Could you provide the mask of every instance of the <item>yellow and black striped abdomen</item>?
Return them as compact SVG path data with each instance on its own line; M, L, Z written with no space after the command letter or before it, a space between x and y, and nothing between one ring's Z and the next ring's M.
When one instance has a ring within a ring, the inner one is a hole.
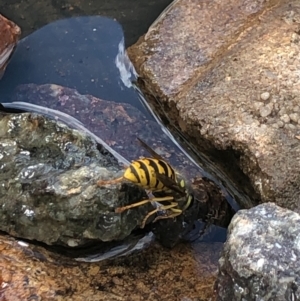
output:
M174 181L176 181L176 175L174 170L168 163L163 160L151 158L143 158L132 162L126 170L124 174L124 178L136 184L141 186L146 189L152 190L153 191L157 191L166 189L165 185L161 181L157 179L157 174L163 174Z

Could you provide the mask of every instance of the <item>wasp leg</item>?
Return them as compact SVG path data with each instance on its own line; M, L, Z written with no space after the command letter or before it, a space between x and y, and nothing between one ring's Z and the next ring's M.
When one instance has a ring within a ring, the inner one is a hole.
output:
M173 207L177 206L177 203L171 203L171 205L161 206L150 212L146 215L141 224L140 228L143 229L149 217L159 211L164 210L173 209ZM156 217L153 222L154 222L158 219L160 218ZM169 216L163 216L163 218L169 218Z
M182 211L184 211L191 205L193 198L191 195L189 195L185 205L182 209Z
M173 200L173 197L169 196L165 197L157 198L154 198L156 197L148 199L135 203L122 207L119 207L115 209L116 214L117 213L120 213L131 208L137 207L145 204L151 202L155 201L158 202L165 201L169 201ZM162 208L161 206L160 208Z
M179 204L176 203L172 203L172 207L168 208L169 209L173 212L170 214L158 216L153 220L153 223L157 221L162 219L175 218L175 217L181 215L183 211L181 209L173 208L175 207ZM163 207L159 207L162 209L166 209L164 208L169 206L167 206Z
M120 213L129 209L132 208L140 206L150 202L152 202L152 200L151 199L148 199L132 204L122 207L115 208L115 212L118 213Z
M97 181L97 185L100 186L101 186L109 184L115 184L120 182L124 179L123 176L121 177L116 179L110 180L101 180Z

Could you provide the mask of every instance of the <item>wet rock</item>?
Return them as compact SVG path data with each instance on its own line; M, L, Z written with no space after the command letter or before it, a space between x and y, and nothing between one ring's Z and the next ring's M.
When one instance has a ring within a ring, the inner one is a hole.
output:
M17 25L0 14L0 79L2 77L6 67L18 41L21 31L19 27Z
M40 246L35 245L6 236L0 234L0 295L3 300L21 301L26 300L70 300L74 301L81 300L135 301L142 300L164 301L175 300L209 300L213 291L213 284L216 278L217 262L222 245L221 243L205 243L189 245L179 245L172 250L165 249L156 244L138 254L116 260L98 263L89 263L77 262L64 256L46 250Z
M267 203L253 208L249 210L243 210L238 212L233 219L229 227L228 235L221 258L219 261L219 272L218 279L216 283L217 296L216 300L226 300L230 301L243 300L298 300L300 297L299 287L300 265L298 257L300 253L300 216L295 212L279 207L272 203Z
M0 210L1 230L15 236L44 242L48 244L59 244L71 246L78 246L94 240L105 241L120 240L128 236L141 222L151 207L147 205L121 214L113 212L115 208L131 202L136 202L145 197L145 192L136 186L130 184L106 185L100 187L95 183L99 180L106 180L115 178L123 170L113 156L88 136L39 115L27 113L21 114L9 114L1 113L0 118Z
M128 50L137 71L145 81L144 89L152 92L163 104L164 108L174 122L199 148L227 170L227 178L239 183L242 190L246 188L255 201L274 201L278 204L300 212L300 149L299 140L300 128L296 115L291 115L300 104L299 83L300 45L295 36L299 36L300 22L300 9L298 0L288 1L250 1L205 1L200 6L198 1L178 0L151 26L147 34ZM229 167L226 165L228 161L227 153L231 154ZM257 107L259 100L263 104ZM269 95L263 94L267 91Z

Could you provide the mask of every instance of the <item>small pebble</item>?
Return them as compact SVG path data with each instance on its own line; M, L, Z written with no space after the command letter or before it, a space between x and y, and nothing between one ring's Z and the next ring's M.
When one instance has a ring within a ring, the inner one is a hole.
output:
M69 239L67 243L69 247L74 247L78 246L78 242L74 239Z
M295 106L294 108L293 106L293 111L295 112L299 112L299 108L300 110L299 106Z
M277 123L278 127L281 128L284 126L284 121L283 123L280 119Z
M294 122L298 123L299 119L299 115L297 113L293 113L289 115L290 119Z
M257 111L260 110L260 108L265 104L262 102L257 101L253 103L253 105L256 111L257 109Z
M293 33L291 37L291 42L294 43L298 43L299 41L299 34L295 33Z
M285 108L281 108L278 113L281 117L282 116L286 114L286 109Z
M285 114L279 118L284 122L287 123L291 122L290 121L290 117L286 114Z
M264 101L269 99L270 95L270 93L269 92L265 92L260 95L260 96L263 101L264 99Z
M273 104L271 103L267 104L267 105L260 108L260 115L261 117L265 117L269 116L272 112L273 108Z

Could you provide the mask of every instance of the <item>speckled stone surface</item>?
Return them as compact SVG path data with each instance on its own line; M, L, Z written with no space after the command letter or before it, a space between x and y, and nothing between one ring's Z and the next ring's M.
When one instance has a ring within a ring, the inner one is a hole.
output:
M230 301L245 300L243 301L258 300L299 300L300 296L299 288L300 284L300 265L298 257L300 253L300 215L294 212L280 207L272 203L266 203L248 210L239 211L232 220L229 229L227 241L225 244L219 264L219 271L218 280L216 284L217 294L216 300Z
M155 301L210 300L217 271L217 262L222 245L221 243L209 244L179 245L171 250L162 248L158 245L153 245L148 249L139 254L112 261L99 263L86 263L76 262L72 260L50 252L40 247L32 245L1 235L0 240L0 299L11 301L38 300L48 301L53 300L69 300L76 301L89 300L122 301L140 301L147 300Z
M282 1L250 1L244 0L216 1L179 0L149 29L148 33L129 49L129 54L138 72L146 81L145 87L151 87L151 91L162 101L165 109L185 134L201 148L200 144L204 142L208 154L216 150L231 151L238 168L249 178L249 182L263 202L274 201L280 205L300 212L300 74L300 4L298 0Z
M135 45L130 50L139 51L146 56L132 59L139 62L138 68L140 72L145 73L160 92L168 97L175 94L182 92L182 85L191 81L196 80L200 72L204 72L210 64L215 64L215 59L221 59L229 46L235 42L246 27L253 25L259 16L269 7L275 4L279 0L266 1L230 0L225 2L221 0L207 1L187 0L177 0L166 10L161 15L149 29L147 34Z

